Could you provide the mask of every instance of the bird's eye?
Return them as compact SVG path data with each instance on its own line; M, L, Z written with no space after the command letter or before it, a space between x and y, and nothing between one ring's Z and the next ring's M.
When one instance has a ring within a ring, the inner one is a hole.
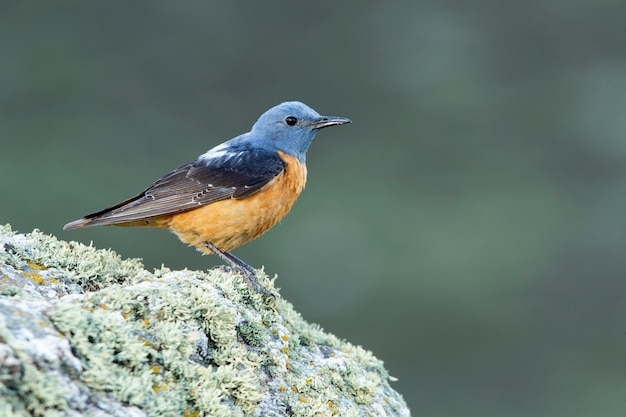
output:
M298 121L296 117L290 116L286 118L285 121L289 126L294 126L297 122Z

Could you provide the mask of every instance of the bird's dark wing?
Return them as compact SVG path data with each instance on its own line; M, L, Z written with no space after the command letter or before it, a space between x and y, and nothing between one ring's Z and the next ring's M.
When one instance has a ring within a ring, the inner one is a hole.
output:
M192 163L184 165L161 178L141 193L112 207L87 215L82 219L65 225L64 230L97 225L109 225L130 222L147 218L185 211L228 198L242 198L253 194L284 170L285 163L276 152L257 149L233 150L226 152L219 152L219 156L211 158L201 158Z

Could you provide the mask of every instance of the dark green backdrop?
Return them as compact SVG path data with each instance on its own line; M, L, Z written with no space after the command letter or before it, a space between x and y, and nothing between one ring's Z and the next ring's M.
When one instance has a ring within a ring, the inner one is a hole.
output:
M174 235L158 230L99 228L63 233L64 223L133 195L155 179L224 140L247 130L263 110L284 100L302 100L323 114L351 117L354 124L321 132L308 154L309 183L288 218L262 238L236 251L238 256L277 275L282 292L308 320L375 353L399 381L392 385L405 396L415 416L508 416L625 416L626 376L626 6L619 1L327 1L305 2L275 1L85 1L29 2L4 0L0 5L0 221L24 232L37 228L60 237L112 248L124 256L143 258L147 267L206 268L217 262L179 243Z

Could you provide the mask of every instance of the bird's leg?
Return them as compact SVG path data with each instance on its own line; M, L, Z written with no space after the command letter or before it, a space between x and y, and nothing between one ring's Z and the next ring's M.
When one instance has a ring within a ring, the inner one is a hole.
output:
M223 261L227 263L232 268L242 275L250 287L269 296L275 297L275 295L258 282L254 277L256 273L256 269L246 263L234 255L228 252L223 252L211 243L207 241L203 241L202 244L209 249Z

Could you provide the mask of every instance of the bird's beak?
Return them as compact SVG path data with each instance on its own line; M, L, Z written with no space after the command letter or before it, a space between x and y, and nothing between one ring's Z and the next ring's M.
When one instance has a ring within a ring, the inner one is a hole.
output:
M326 116L322 116L321 118L316 121L311 123L310 126L314 129L319 129L324 128L330 126L340 125L344 124L351 123L351 120L347 118L341 117Z

